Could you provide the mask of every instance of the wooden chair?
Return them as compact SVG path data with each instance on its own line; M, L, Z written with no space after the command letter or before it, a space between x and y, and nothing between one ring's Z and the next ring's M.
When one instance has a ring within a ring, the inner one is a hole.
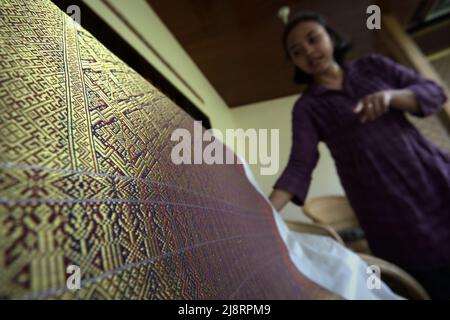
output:
M293 221L287 220L285 222L289 229L296 232L303 233L320 235L327 236L332 238L339 243L345 246L345 244L343 240L333 228L323 225L312 223Z
M429 300L430 298L428 294L422 286L410 275L405 271L397 266L389 262L373 256L366 254L359 253L358 255L369 265L375 265L380 268L381 278L395 293L407 299L416 300ZM321 235L329 237L341 244L345 246L344 242L337 232L332 228L328 226L312 223L308 223L289 220L285 222L290 230L297 232L311 234Z
M369 245L365 239L364 233L360 227L359 223L346 197L344 196L323 196L310 199L305 202L303 209L304 213L308 217L314 222L318 224L328 226L334 229L341 237L344 241L347 247L348 247L356 252L365 253L370 253Z

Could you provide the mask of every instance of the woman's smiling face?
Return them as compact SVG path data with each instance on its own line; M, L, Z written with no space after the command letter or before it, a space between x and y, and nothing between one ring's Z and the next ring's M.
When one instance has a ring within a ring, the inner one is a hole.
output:
M296 66L304 72L313 76L321 74L329 68L333 62L333 43L328 33L322 25L314 21L305 21L297 24L290 32L287 38L287 47L289 56Z

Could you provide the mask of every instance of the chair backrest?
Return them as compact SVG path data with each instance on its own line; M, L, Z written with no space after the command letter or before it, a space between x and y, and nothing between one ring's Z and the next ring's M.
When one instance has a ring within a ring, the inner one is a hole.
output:
M342 230L354 228L360 226L354 212L345 196L338 196L332 195L330 196L325 196L308 199L305 203L303 209L306 216L310 218L313 222L330 226L334 228L338 232Z
M395 265L391 263L373 256L365 254L358 254L368 265L374 265L380 267L380 276L383 280L393 291L407 299L416 300L429 300L430 297L424 288L412 276L402 269Z

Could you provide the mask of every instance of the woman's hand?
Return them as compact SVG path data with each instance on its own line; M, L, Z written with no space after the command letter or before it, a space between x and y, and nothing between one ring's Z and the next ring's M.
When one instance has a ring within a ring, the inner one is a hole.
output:
M361 99L353 111L356 114L360 117L360 121L363 123L367 121L372 121L376 119L388 111L392 100L393 92L389 90L381 91L368 95Z
M269 195L269 199L273 206L277 211L277 212L281 211L288 202L292 199L294 195L291 193L287 191L279 189L274 189L270 196Z

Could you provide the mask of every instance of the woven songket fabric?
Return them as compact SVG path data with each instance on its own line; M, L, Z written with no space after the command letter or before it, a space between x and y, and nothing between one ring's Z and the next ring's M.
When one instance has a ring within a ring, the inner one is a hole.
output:
M2 0L0 10L0 287L0 297L25 299L70 298L93 299L238 299L337 298L301 274L291 261L274 221L271 208L246 178L242 165L174 165L169 157L174 143L169 139L176 127L193 131L193 119L107 49L49 1ZM66 285L71 274L67 269L71 265L80 266L81 288L73 291Z

